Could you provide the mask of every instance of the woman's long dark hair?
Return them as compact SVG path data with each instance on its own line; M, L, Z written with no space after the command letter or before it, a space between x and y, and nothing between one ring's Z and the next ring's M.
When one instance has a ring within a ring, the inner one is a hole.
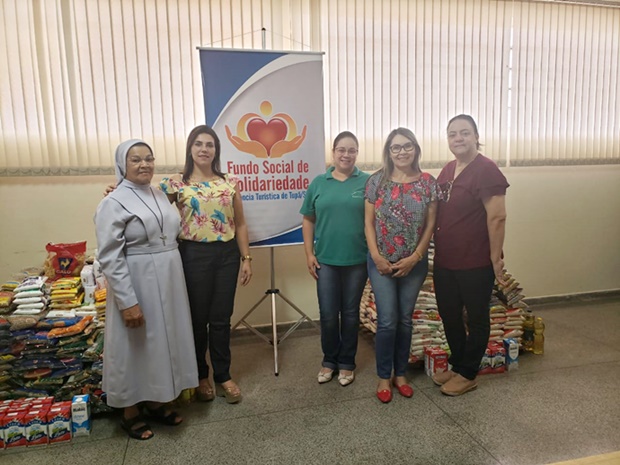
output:
M394 170L394 164L390 156L390 148L392 141L396 135L401 135L410 140L414 144L415 157L412 166L417 172L421 172L419 161L421 156L421 148L413 132L406 128L400 127L391 131L386 140L383 151L383 166L381 170L381 183L383 184L389 180Z
M206 125L200 125L192 129L187 138L186 151L186 156L182 179L183 179L183 182L188 182L194 170L194 161L192 157L191 149L197 138L201 134L207 134L213 137L215 148L215 155L211 164L211 168L214 174L223 179L225 179L224 174L221 170L220 161L221 144L219 138L213 129Z

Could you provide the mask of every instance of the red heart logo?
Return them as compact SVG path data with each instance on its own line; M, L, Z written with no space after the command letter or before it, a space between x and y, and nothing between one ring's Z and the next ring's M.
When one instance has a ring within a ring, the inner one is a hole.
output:
M263 119L255 118L250 120L247 126L247 133L250 139L261 143L269 154L272 147L278 141L284 140L288 132L288 128L284 122L277 118L271 119L267 124Z

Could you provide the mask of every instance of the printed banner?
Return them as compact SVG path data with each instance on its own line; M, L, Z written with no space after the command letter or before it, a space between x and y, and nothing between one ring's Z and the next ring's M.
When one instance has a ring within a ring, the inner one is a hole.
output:
M300 208L307 188L314 177L325 171L322 53L258 51L200 48L206 121L217 133L221 141L221 156L222 170L239 177L245 214L252 246L290 245L302 243Z

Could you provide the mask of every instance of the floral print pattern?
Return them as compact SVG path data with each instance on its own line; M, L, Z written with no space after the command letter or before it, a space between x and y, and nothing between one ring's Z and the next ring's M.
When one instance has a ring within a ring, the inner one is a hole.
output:
M164 178L160 184L160 188L165 194L177 194L177 203L181 216L181 232L178 239L200 242L229 241L235 237L235 227L233 201L238 181L236 177L226 174L224 179L206 182L190 182L186 183L179 179L169 178Z
M365 198L375 206L375 229L379 251L386 259L393 263L412 254L416 247L423 231L426 209L429 203L438 199L438 186L434 176L423 172L418 180L410 183L397 183L389 180L381 182L382 171L371 176L367 182Z

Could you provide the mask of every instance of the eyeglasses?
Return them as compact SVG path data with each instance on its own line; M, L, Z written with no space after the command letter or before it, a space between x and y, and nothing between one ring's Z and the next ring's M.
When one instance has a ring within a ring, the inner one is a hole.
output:
M397 154L401 152L401 150L404 150L405 152L409 152L413 151L415 147L413 143L411 142L410 142L403 145L400 145L396 144L389 147L390 152L393 154Z
M444 183L439 184L439 190L440 188L439 196L440 200L447 202L450 200L451 193L453 185L453 181L449 181Z
M132 157L128 158L128 162L133 165L139 165L143 162L144 162L148 165L152 165L155 161L155 157L151 156L148 156L144 158L136 157Z
M339 147L335 149L335 151L338 155L342 155L347 154L351 156L355 156L358 154L359 150L356 148L351 148L347 149L343 147Z

